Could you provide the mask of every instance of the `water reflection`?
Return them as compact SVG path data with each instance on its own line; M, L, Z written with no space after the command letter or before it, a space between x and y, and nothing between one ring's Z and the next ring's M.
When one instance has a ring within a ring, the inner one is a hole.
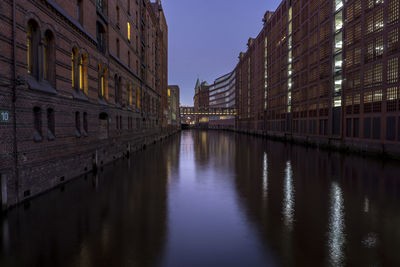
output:
M331 191L331 206L330 211L329 234L329 238L328 242L329 248L330 262L332 266L343 266L344 258L344 246L345 242L344 223L344 210L343 195L340 186L335 182L333 181Z
M285 225L287 226L289 230L292 230L294 217L294 198L293 177L291 163L288 161L286 164L285 174L284 193L283 209L284 221Z
M164 266L374 266L400 266L400 167L398 162L386 162L305 148L235 133L212 131L187 131L165 143L149 147L146 151L131 155L130 160L123 160L107 166L96 175L89 175L34 200L28 205L10 211L0 224L0 266Z
M266 201L268 194L268 161L267 154L268 153L264 152L263 167L263 197Z

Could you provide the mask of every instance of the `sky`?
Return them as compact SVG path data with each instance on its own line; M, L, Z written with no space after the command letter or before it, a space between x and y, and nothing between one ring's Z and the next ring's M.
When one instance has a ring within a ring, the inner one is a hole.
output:
M181 88L180 101L182 105L193 105L194 88L197 78L212 84L215 79L232 71L238 62L239 52L246 52L248 37L256 37L261 30L263 25L262 19L267 10L274 11L282 0L161 0L167 21L169 34L168 76L170 85L177 85Z

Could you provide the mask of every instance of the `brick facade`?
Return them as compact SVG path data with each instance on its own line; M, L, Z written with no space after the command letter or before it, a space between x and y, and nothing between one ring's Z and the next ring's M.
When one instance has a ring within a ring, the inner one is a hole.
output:
M399 43L400 25L400 5L398 0L379 1L365 0L337 1L313 0L283 0L274 12L266 12L264 19L264 26L257 38L249 39L247 52L240 54L239 62L236 68L237 82L237 129L241 131L253 132L316 143L353 148L363 151L382 152L400 156L400 110L399 106L400 68L400 47Z
M167 69L168 29L160 2L152 3L147 0L112 0L78 1L50 0L43 1L25 0L7 1L0 2L0 61L3 66L0 70L0 109L10 113L10 122L0 124L1 150L0 175L6 185L3 189L2 200L3 205L10 206L29 198L92 169L94 165L101 166L169 133L164 112L167 107ZM13 23L15 23L15 38L13 38ZM15 5L15 18L13 14L13 5Z

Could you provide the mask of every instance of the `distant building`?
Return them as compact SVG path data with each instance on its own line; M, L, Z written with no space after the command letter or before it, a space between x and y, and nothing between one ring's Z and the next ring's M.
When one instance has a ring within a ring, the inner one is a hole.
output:
M179 102L180 96L180 90L179 86L175 85L169 85L168 88L168 94L167 92L168 98L168 115L167 119L168 121L168 125L177 126L179 127L181 122L180 121L180 106Z
M233 71L216 79L213 84L209 88L209 108L236 108L236 73L237 72ZM215 128L234 128L235 124L235 115L227 115L222 113L217 115L209 117L209 126Z
M210 87L208 83L204 81L202 83L198 78L196 84L195 88L194 105L195 108L199 109L204 108L208 108L209 106L209 87Z

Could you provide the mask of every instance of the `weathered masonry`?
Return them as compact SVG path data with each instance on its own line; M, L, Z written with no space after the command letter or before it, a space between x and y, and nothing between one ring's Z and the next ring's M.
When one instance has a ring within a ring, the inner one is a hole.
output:
M20 202L90 170L95 166L100 166L173 132L164 115L168 107L167 90L167 70L168 28L160 1L152 3L148 0L5 0L0 2L0 113L0 159L1 203L6 207Z

